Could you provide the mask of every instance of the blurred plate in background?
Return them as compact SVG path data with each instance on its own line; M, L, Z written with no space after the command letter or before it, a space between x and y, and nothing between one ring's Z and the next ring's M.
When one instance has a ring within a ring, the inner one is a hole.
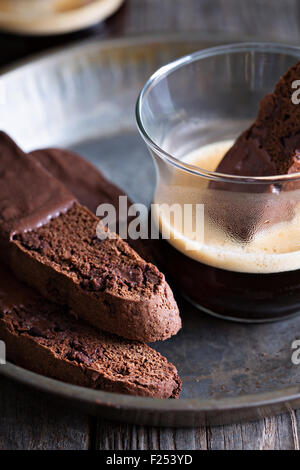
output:
M7 31L18 33L36 35L43 35L68 33L89 27L109 17L119 9L124 0L0 0L0 29Z

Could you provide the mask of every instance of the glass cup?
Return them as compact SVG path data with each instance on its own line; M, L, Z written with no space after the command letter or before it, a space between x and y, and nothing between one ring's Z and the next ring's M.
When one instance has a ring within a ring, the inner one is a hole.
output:
M159 227L160 239L153 241L154 255L159 266L192 302L206 312L227 319L250 322L271 321L299 313L300 309L300 173L265 177L243 177L215 172L218 163L237 137L256 117L260 100L273 90L275 84L288 68L300 60L300 49L276 44L245 43L212 48L191 54L161 68L148 81L138 97L136 112L138 128L152 155L157 169L157 182L152 209L152 221Z

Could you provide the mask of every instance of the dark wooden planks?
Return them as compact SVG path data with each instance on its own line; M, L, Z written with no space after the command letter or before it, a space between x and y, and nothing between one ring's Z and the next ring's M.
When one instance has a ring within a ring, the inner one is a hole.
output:
M227 450L299 450L300 412L290 412L290 413L260 420L255 422L239 424L201 428L176 429L170 428L161 428L127 425L123 425L116 423L108 422L98 418L95 444L97 449L103 450Z
M54 450L63 449L67 450L80 449L87 449L90 444L90 418L67 406L60 406L55 404L53 400L46 396L25 388L18 384L9 381L0 376L0 449L5 450L29 450L33 449L46 450Z

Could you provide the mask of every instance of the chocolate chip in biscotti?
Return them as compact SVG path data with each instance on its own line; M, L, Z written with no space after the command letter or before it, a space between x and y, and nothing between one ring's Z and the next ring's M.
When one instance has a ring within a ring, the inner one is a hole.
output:
M153 341L165 339L177 333L181 326L178 309L172 293L162 274L151 264L146 262L116 235L101 241L96 235L96 230L107 232L94 214L78 203L74 196L41 166L23 153L9 137L2 133L0 139L0 230L1 254L18 278L33 286L46 298L62 305L68 305L77 315L96 327L127 338L142 341ZM8 215L3 217L3 208L9 208ZM7 173L5 169L11 161L11 170Z

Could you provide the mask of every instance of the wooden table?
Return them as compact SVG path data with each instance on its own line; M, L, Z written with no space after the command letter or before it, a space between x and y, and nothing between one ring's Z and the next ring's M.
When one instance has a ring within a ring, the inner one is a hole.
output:
M226 426L185 429L174 429L127 425L109 422L83 414L69 407L67 403L60 405L50 398L0 377L0 449L79 449L126 450L145 449L160 450L229 449L299 449L300 423L300 411L293 412L255 422ZM119 35L168 31L200 31L243 34L268 38L275 37L280 41L300 42L300 2L293 0L128 0L120 11L103 24L84 32L52 38L27 38L0 33L1 56L0 65L4 65L35 52L93 35L104 37Z

